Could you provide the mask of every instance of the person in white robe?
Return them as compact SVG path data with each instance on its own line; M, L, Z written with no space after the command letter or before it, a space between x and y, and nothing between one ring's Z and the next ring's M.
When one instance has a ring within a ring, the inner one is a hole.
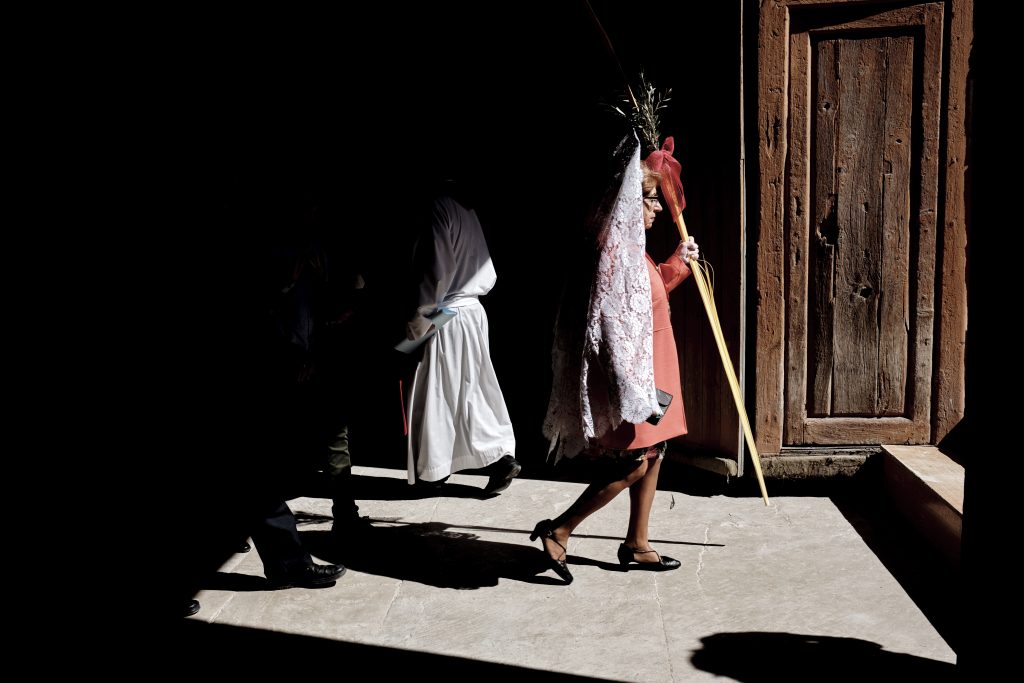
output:
M516 437L490 356L488 318L479 298L489 293L496 281L496 275L477 213L450 195L442 195L433 201L430 233L417 241L415 261L423 274L418 289L418 309L407 325L407 337L413 341L427 336L408 400L408 483L442 483L450 474L464 470L485 468L490 477L483 491L490 494L506 489L522 469L515 459ZM438 327L429 318L443 308L455 314Z

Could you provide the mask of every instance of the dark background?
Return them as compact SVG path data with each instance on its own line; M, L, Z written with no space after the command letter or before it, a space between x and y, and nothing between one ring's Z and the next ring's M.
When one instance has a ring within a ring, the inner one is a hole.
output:
M562 283L579 251L583 215L596 190L603 188L609 155L626 129L600 102L621 98L624 79L584 3L525 2L499 6L488 3L424 3L412 8L375 4L353 13L256 10L142 16L115 44L97 40L104 75L92 96L118 103L104 123L130 141L123 151L125 212L134 226L106 238L135 254L114 278L131 311L134 341L122 354L139 365L132 375L131 438L172 494L163 511L184 558L205 547L211 569L234 548L251 465L262 431L249 402L254 368L260 358L253 327L256 269L266 245L288 237L290 210L306 190L316 192L332 225L344 234L366 275L372 322L366 335L372 345L351 388L361 407L351 422L354 464L405 468L405 449L397 387L384 363L404 324L399 301L420 199L439 172L472 179L480 194L480 214L499 278L484 302L490 316L492 355L515 428L523 476L550 476L541 428L549 394L551 333ZM655 86L673 89L661 132L675 136L691 213L699 219L722 208L698 199L737 185L739 6L698 9L687 3L663 3L650 12L612 2L592 3L632 81L642 68ZM679 238L666 221L650 244L655 256L667 256ZM126 273L147 284L124 287Z
M169 555L192 558L212 570L232 551L249 450L260 434L245 414L249 259L282 225L276 220L301 187L317 187L367 263L368 286L389 295L408 250L416 196L438 169L470 171L484 191L481 212L499 279L485 303L491 318L492 353L517 433L524 476L547 475L540 427L549 391L550 333L566 263L573 258L581 213L622 126L597 104L622 89L622 79L583 3L425 3L413 9L375 3L354 13L148 9L142 14L92 10L80 26L72 13L34 26L42 35L12 63L17 77L31 84L25 107L44 131L22 178L41 168L79 190L58 195L55 180L42 193L81 218L60 224L75 266L50 312L91 310L61 335L58 347L82 365L113 359L127 370L124 385L105 367L86 368L87 380L71 387L75 411L90 428L76 439L95 454L117 440L127 447L110 469L147 500L114 520L97 515L87 528L93 548L122 545L130 534L120 526L138 518L138 541L173 544ZM963 457L967 470L964 537L965 621L985 640L962 654L979 671L1010 632L994 626L1017 583L1010 577L1013 517L1002 502L1016 468L1008 407L989 382L1004 375L1002 323L1015 316L996 281L1009 263L1002 241L1012 239L1014 187L995 153L1016 135L1001 93L1009 30L1000 11L978 2L971 118L968 391ZM605 0L592 2L629 76L643 67L654 84L674 90L662 131L675 136L691 213L707 210L698 199L735 180L739 10L730 3L636 5ZM404 447L385 386L358 386L368 408L353 427L356 465L403 467ZM100 572L115 569L112 559L143 560L120 568L152 587L154 581L140 552L109 555L91 553ZM755 56L753 2L746 2L748 76ZM115 415L94 396L96 386L121 396ZM54 78L28 76L28 65L53 62ZM24 228L55 235L39 213ZM174 567L160 580L176 588Z
M171 255L166 285L173 306L188 301L178 313L187 338L173 342L202 361L209 352L191 334L200 325L236 347L243 322L235 319L255 250L286 231L288 206L303 189L316 188L334 223L355 245L376 304L385 308L399 285L419 216L417 200L440 171L474 180L481 197L480 212L498 275L497 285L484 302L491 316L492 353L517 432L521 457L527 465L542 465L546 446L540 434L550 380L550 333L566 268L578 256L582 214L596 190L604 186L608 156L626 129L601 103L621 97L623 79L584 3L526 2L501 8L485 3L434 3L400 11L390 7L362 8L359 15L250 13L227 16L166 18L156 68L138 76L151 94L155 127L144 138L167 167L159 176L160 199L149 210L160 230L158 259ZM655 85L674 90L662 132L675 135L691 211L701 212L700 193L736 180L738 7L698 12L669 3L654 15L625 10L619 3L593 3L627 72L634 80L641 67ZM375 419L355 426L359 464L402 465L393 447L370 449L392 432L391 407L379 407ZM666 255L679 239L668 221L651 242L656 255ZM377 399L378 386L362 387ZM402 322L397 312L384 326Z

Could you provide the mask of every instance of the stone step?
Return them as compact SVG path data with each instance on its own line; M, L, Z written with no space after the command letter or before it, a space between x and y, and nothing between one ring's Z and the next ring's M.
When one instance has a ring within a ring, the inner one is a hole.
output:
M959 571L964 491L964 468L933 446L882 445L884 488L894 506L925 539L947 558L953 568Z

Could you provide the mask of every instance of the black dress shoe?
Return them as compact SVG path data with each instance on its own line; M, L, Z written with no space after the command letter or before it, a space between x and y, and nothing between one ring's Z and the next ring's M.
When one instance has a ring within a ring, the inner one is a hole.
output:
M299 570L278 576L267 576L268 581L276 588L297 587L303 587L307 588L323 586L332 584L345 574L346 570L344 566L337 564L318 565L314 563Z
M572 583L573 577L567 565L567 549L554 537L552 520L548 519L538 523L529 537L531 541L541 538L542 548L546 562L565 583L567 585ZM545 539L549 540L562 550L561 559L554 558L548 553L547 548L544 543Z
M484 488L484 492L490 494L497 493L502 491L509 487L513 479L520 474L522 468L512 455L507 454L491 465L492 473L489 478L487 485Z
M190 599L185 601L183 608L183 616L188 617L194 615L199 612L200 608L200 604L198 600Z
M237 553L247 553L251 551L251 545L247 541L243 541L237 550Z
M625 569L630 569L634 568L651 571L664 571L676 569L681 566L681 562L673 558L666 556L662 556L654 550L641 551L630 547L623 543L618 548L617 556L620 563ZM659 560L655 562L640 562L635 559L635 554L645 554L648 553L654 553Z

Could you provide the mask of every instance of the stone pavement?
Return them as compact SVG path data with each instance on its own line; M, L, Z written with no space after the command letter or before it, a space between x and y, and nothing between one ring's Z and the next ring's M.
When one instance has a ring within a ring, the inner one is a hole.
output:
M906 675L944 681L955 677L956 653L871 547L871 534L829 497L777 495L766 508L761 499L658 490L651 519L652 546L684 563L672 572L621 571L615 557L628 517L628 495L624 493L578 528L569 546L569 566L576 580L567 587L543 564L539 542L527 539L536 522L557 515L584 489L580 483L519 478L498 497L479 499L485 476L455 474L436 496L417 497L400 470L356 466L358 504L377 528L359 546L340 550L330 545L330 500L304 497L291 501L307 546L318 560L344 563L349 570L334 586L317 589L268 590L257 551L233 556L197 596L203 609L183 622L178 635L181 651L217 666L242 663L255 674L265 673L262 662L299 661L300 674L346 677L413 675L630 681L775 680L862 680L866 675Z

